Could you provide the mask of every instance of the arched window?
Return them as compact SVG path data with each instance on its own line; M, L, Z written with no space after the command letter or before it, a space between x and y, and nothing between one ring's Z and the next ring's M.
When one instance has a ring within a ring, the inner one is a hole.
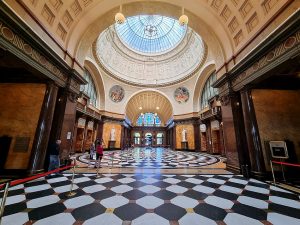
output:
M200 105L201 109L202 110L207 107L208 107L208 102L210 99L218 94L218 89L214 88L211 86L216 80L216 74L214 71L207 80L205 84L202 92Z
M84 77L88 83L85 85L81 85L80 90L81 91L90 98L90 104L94 106L95 107L97 107L97 93L93 79L91 75L88 71L89 70L85 70Z
M156 113L151 113L150 112L143 114L143 113L139 116L136 122L137 126L159 126L161 125L161 121L159 117Z

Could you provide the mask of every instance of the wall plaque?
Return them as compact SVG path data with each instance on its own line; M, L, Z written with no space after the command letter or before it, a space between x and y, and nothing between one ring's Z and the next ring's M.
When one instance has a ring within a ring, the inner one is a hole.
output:
M189 92L187 88L183 87L180 87L176 89L174 93L174 98L179 104L186 103L188 101L189 97Z
M13 150L15 152L27 152L29 147L30 139L30 137L17 137L16 136L14 145Z

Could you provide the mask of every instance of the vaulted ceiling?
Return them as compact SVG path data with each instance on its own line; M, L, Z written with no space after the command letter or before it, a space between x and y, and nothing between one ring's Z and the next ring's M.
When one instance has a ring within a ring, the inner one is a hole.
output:
M181 8L185 7L185 12L190 18L189 25L204 38L204 41L213 47L213 42L218 42L220 50L223 54L221 57L219 52L214 56L223 58L223 62L229 59L239 50L265 26L280 13L280 11L293 2L299 6L299 1L295 0L191 0L162 0L158 1L154 0L149 1L141 0L118 0L114 1L108 0L20 0L5 0L10 6L16 9L22 7L31 14L32 19L39 21L42 25L54 38L61 46L63 46L72 57L78 58L79 62L83 65L85 55L91 44L101 32L110 25L114 23L114 14L119 11L119 5L123 3L123 13L127 16L135 15L143 13L158 14L165 15L176 18L181 15ZM88 33L89 29L93 29L96 34L92 34Z
M135 123L140 114L150 112L157 113L161 120L163 124L166 124L171 117L173 116L173 110L172 106L170 102L166 97L159 93L154 91L144 91L137 94L131 98L127 104L125 114L128 119L133 123Z

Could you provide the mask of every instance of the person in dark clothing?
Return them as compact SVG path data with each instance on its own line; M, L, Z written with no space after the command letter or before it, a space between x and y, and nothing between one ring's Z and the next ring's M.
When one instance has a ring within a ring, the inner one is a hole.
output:
M56 140L56 142L49 145L49 151L50 157L48 171L55 170L53 169L59 168L60 164L59 154L60 152L60 148L61 140Z

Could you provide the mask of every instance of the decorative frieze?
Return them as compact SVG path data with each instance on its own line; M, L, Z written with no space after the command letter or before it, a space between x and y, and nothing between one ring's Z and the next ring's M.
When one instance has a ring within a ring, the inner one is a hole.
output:
M58 78L63 81L66 82L68 77L67 75L63 73L53 64L44 56L41 54L36 50L27 42L23 40L20 36L15 33L8 27L0 21L0 37L4 38L5 40L9 42L21 51L30 57L41 65L48 70Z

